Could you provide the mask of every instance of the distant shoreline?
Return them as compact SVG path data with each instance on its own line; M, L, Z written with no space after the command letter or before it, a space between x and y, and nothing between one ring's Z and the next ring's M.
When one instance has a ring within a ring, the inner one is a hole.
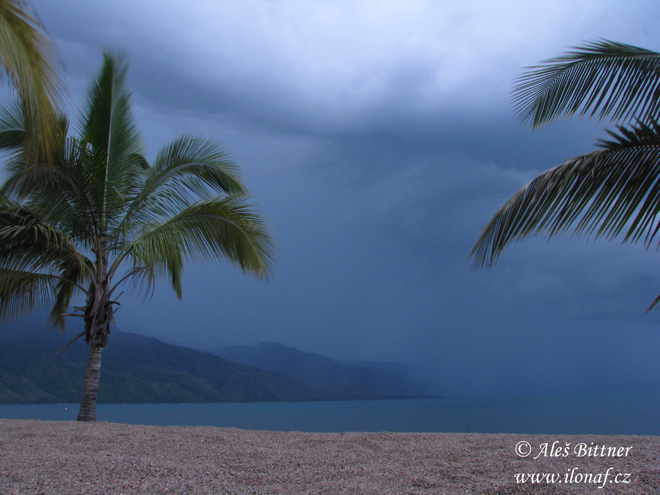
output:
M609 469L603 493L647 494L660 492L660 436L595 436L429 433L313 433L256 431L207 427L144 426L109 423L79 423L71 421L0 420L0 492L28 494L68 494L121 493L125 494L182 493L288 494L305 493L397 494L406 493L474 493L485 494L550 493L592 494L600 492L594 481L586 482L584 477L600 475L601 483ZM563 482L541 487L515 481L521 473L557 473ZM551 449L565 448L567 444L573 446L566 456L551 456ZM531 454L521 458L528 443ZM599 452L622 455L597 456ZM621 474L616 484L612 477Z
M335 398L317 398L301 400L264 400L212 402L211 401L191 402L110 402L96 401L100 405L114 405L163 404L240 404L263 403L299 403L322 402L370 401L403 400L438 399L444 399L445 397L441 395L421 395L419 396L395 396L373 397L356 397L343 399ZM53 401L51 402L0 402L0 406L21 405L69 405L74 403Z

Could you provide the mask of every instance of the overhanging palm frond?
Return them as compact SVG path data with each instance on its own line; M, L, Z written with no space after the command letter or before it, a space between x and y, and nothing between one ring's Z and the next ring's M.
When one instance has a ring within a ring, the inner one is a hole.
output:
M660 228L658 217L660 210L660 127L655 121L649 125L640 123L630 128L619 127L619 133L610 132L613 140L600 142L603 149L571 160L539 176L515 194L495 215L484 230L470 255L477 266L489 266L495 263L503 249L512 242L534 234L544 233L549 237L564 232L573 224L575 233L611 239L625 232L624 241L636 242L642 240L647 247L652 244Z
M56 107L62 102L63 87L58 74L60 63L52 44L37 16L25 0L0 0L0 54L1 62L17 90L27 113L30 117L30 128L27 137L32 144L38 143L39 151L37 155L27 156L30 165L34 165L38 156L50 156L56 145L53 125L57 123ZM38 149L32 145L30 149Z
M26 149L31 147L28 141L26 129L30 127L29 117L20 101L15 100L0 109L0 149L9 153L9 160L4 163L10 175L0 189L3 194L22 199L28 196L36 184L53 174L53 169L63 162L62 152L66 147L66 134L68 130L68 120L64 114L57 114L58 120L53 130L52 138L54 146L46 157L41 151L35 155L40 166L32 167L25 166L31 158L26 155ZM46 162L49 166L43 166Z
M608 116L615 122L623 122L657 115L660 108L660 54L634 46L603 40L585 44L562 56L529 68L527 72L517 79L513 92L513 98L516 111L522 121L532 120L533 128L548 124L562 117L568 117L575 114L603 119Z

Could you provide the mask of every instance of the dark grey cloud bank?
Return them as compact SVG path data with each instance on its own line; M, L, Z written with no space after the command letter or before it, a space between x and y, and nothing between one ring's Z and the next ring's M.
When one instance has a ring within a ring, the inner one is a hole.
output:
M530 240L510 248L492 271L474 271L466 258L482 227L501 204L530 178L572 156L590 151L601 132L596 124L585 122L560 123L535 132L515 121L507 94L521 67L539 62L585 40L603 37L660 50L657 28L660 8L653 2L414 2L351 2L267 1L133 3L37 0L33 4L54 37L67 68L72 108L79 103L107 48L126 50L132 62L129 79L137 119L151 157L169 140L183 133L203 134L224 143L241 166L253 196L271 222L279 242L280 258L274 278L265 284L245 277L232 266L194 266L186 270L183 301L177 301L164 280L150 301L126 298L117 316L120 328L203 349L270 340L339 358L400 361L413 364L444 385L447 395L532 394L660 387L660 317L657 312L644 316L644 310L660 291L660 257L637 246L588 242L568 237Z

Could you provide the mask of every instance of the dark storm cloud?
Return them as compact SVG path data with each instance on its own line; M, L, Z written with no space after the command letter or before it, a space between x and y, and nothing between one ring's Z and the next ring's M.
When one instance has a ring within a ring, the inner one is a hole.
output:
M551 8L514 1L503 7L487 2L446 2L440 9L435 2L408 3L336 2L327 7L313 2L188 2L184 8L177 2L161 2L158 7L121 1L90 6L88 2L36 2L42 17L54 19L49 27L66 49L64 57L71 72L89 71L89 60L102 48L124 48L135 62L131 74L136 90L159 104L208 112L225 111L241 113L274 126L298 125L299 130L365 132L372 130L400 128L426 117L433 122L440 110L452 110L452 114L492 112L493 108L503 109L501 98L511 85L511 72L527 61L536 62L530 55L532 45L520 41L537 27L535 43L543 45L549 37L560 36L565 29L549 28L541 13L560 18L579 12L602 16L603 9L595 4L576 6L571 2L558 2ZM582 28L589 24L583 19L574 24Z
M537 174L573 156L590 151L600 131L596 124L584 122L558 123L535 132L515 120L508 91L522 66L537 63L585 40L604 37L660 50L657 33L658 7L652 2L559 1L337 2L240 0L143 3L38 0L33 3L56 41L67 67L72 105L77 103L100 63L103 48L125 49L132 61L129 78L138 125L143 130L150 157L171 138L188 132L222 140L242 167L251 192L273 225L281 251L275 277L265 285L243 276L234 266L192 267L186 270L183 301L177 302L164 281L144 306L127 298L117 316L119 327L202 348L270 340L337 357L399 360L415 364L444 385L448 394L478 395L534 393L658 386L659 314L642 315L660 291L658 256L635 246L587 242L566 236L550 241L532 239L511 247L492 271L474 271L466 258L482 227L507 198Z

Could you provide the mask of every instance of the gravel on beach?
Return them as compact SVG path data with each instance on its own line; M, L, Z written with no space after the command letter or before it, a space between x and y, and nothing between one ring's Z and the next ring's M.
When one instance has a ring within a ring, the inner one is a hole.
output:
M313 433L252 431L211 427L144 426L107 423L56 422L33 420L0 420L0 494L141 494L486 494L660 494L660 436L597 436L425 433Z

